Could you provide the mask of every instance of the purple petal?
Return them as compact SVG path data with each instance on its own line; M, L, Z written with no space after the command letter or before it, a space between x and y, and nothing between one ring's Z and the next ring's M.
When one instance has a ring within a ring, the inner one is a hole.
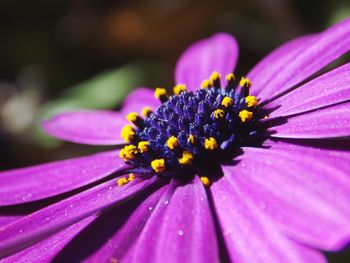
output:
M142 108L145 107L149 107L155 111L156 111L161 104L159 99L154 98L154 92L152 89L146 88L138 88L127 96L122 106L122 112L125 116L126 115L130 112L134 111L138 113L141 113Z
M175 75L176 84L186 84L188 90L195 90L200 88L202 81L209 78L213 71L217 71L224 76L229 73L232 73L236 64L238 56L238 45L235 39L231 35L223 33L218 33L207 39L198 42L188 48L179 59L176 66Z
M125 165L122 159L118 157L118 151L112 151L68 160L52 162L52 163L34 166L32 167L0 172L0 205L3 206L35 201L41 199L51 197L80 187L94 182L109 175L114 172L121 169Z
M294 114L298 114L304 112L331 105L350 100L350 63L348 63L325 74L315 79L291 92L269 103L269 108L278 107L278 109L272 112L269 116L271 117L286 116Z
M72 112L60 114L44 122L42 126L45 131L52 136L64 140L76 143L99 145L113 145L125 143L120 136L121 129L127 122L124 115L116 112L97 110L86 110L84 111Z
M315 36L301 38L288 43L270 54L251 71L248 75L252 82L252 93L265 100L277 95L285 91L304 80L350 50L350 38L348 37L350 33L350 19L348 19L331 27L325 31Z
M137 179L125 186L119 188L115 180L109 181L105 183L66 199L36 212L0 229L0 257L8 256L45 239L51 235L85 218L95 214L109 207L124 201L130 198L138 192L153 183L157 178L153 180L145 180L141 182Z
M346 102L344 103L332 106L308 113L288 118L286 123L281 125L275 126L271 128L275 133L271 135L272 137L287 138L320 138L341 137L350 135L350 102Z
M224 176L217 181L213 183L210 190L212 194L219 221L230 259L233 262L247 263L256 262L267 262L271 263L288 262L308 263L309 262L326 262L322 254L297 244L282 235L271 221L255 207L247 204L245 196L240 194L240 189L235 184L233 173L230 177Z
M142 262L145 258L149 262L218 262L218 250L215 230L205 190L203 186L197 178L194 183L190 183L176 188L170 198L166 196L158 204L132 249L131 248L124 262Z
M45 240L31 247L21 251L20 252L2 260L1 262L6 263L10 263L14 262L18 263L35 262L52 262L52 261L56 254L60 252L64 247L67 244L82 230L88 225L92 222L95 217L93 216L81 221L75 224Z
M350 155L348 151L324 149L313 147L299 146L281 142L277 143L269 142L269 149L245 148L240 162L235 166L227 166L223 168L224 172L236 186L245 199L266 214L276 223L276 227L292 238L302 243L325 250L337 250L344 246L350 239L350 227L349 223L350 211L350 178L348 173L350 169Z

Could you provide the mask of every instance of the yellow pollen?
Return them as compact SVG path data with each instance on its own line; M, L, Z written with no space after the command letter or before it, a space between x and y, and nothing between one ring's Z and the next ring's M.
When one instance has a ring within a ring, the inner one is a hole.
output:
M182 92L186 91L186 85L184 84L179 84L177 85L173 88L173 90L174 94L178 95Z
M165 163L164 159L156 159L151 162L151 166L154 170L154 171L158 173L164 171L165 169Z
M129 122L133 122L132 123L136 121L139 116L136 112L133 112L129 113L126 117L126 118Z
M251 82L249 81L250 80L244 77L242 77L239 83L240 86L243 87L248 87L248 89L251 85Z
M128 175L128 179L126 179L130 182L134 180L135 178L135 174L133 173L131 173Z
M214 150L218 147L216 139L213 137L209 137L211 138L206 138L204 144L205 149L210 150Z
M200 177L200 179L203 185L206 186L210 186L211 184L211 182L209 178L207 177Z
M121 133L121 137L128 143L130 143L133 138L134 138L135 132L134 128L133 127L129 125L126 125L122 128Z
M225 96L222 101L221 104L222 105L227 108L228 107L232 106L234 103L233 99L229 98L231 97Z
M122 149L121 149L119 153L119 157L120 157L126 161L133 159L137 153L137 151L136 146L132 145L127 145Z
M249 97L248 95L245 99L245 101L248 107L256 107L258 103L258 101L256 97L254 96L249 95Z
M154 94L155 98L159 98L158 99L162 97L167 96L166 89L162 88L158 88L160 87L156 88Z
M152 113L152 109L149 107L144 107L141 112L141 114L145 117L150 117L148 116Z
M228 73L230 74L227 74L225 78L227 82L228 81L235 81L236 79L235 75L232 73Z
M213 82L221 78L221 75L217 72L215 71L211 74L210 79L212 82Z
M188 165L192 164L192 162L194 158L193 154L187 151L184 151L181 158L179 159L179 163L182 165Z
M245 110L243 110L239 112L239 116L241 120L243 123L252 119L253 117L253 113L249 111Z
M265 119L269 118L269 116L264 116L264 120Z
M139 149L141 153L147 152L149 148L149 142L147 141L140 141L138 144L138 149Z
M122 177L118 179L117 182L118 186L121 186L126 184L130 182L126 179L128 178Z
M216 109L213 113L213 114L216 119L224 117L224 111L220 109Z
M201 88L205 89L209 88L213 86L213 82L212 81L207 79L208 80L204 80L201 84Z
M190 134L187 140L189 143L194 144L195 142L195 136L191 134Z
M173 136L169 137L166 143L167 147L172 150L176 148L178 145L178 141L177 137Z

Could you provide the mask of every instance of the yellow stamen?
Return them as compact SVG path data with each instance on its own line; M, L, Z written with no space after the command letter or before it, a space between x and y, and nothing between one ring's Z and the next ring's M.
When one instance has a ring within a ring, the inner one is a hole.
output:
M239 112L239 116L241 120L243 123L252 119L253 117L253 113L249 111L245 110L243 110Z
M249 97L248 95L245 99L245 101L248 107L256 107L258 103L258 101L256 97L254 96L249 95Z
M164 159L156 159L151 162L151 166L154 170L154 171L158 173L164 171L165 169L165 163Z
M212 82L213 82L220 79L221 77L221 75L217 72L215 71L211 74L210 79Z
M167 147L172 150L177 147L179 143L178 144L178 139L176 138L178 137L172 136L170 137L169 137L166 143Z
M228 73L230 74L227 74L225 78L227 82L228 81L235 81L236 79L235 75L232 73Z
M159 98L158 99L162 97L166 97L167 96L166 89L157 87L155 90L154 94L155 98Z
M138 113L134 112L130 112L126 117L126 119L130 122L134 123L139 117Z
M213 86L213 82L210 80L204 80L201 84L201 88L205 89L209 88Z
M216 139L213 137L209 137L211 138L206 138L204 144L205 149L210 150L214 150L218 147Z
M191 134L190 134L187 140L189 143L194 144L195 142L195 136Z
M140 141L138 144L138 149L139 149L141 153L147 152L149 148L149 142L147 141Z
M269 116L264 116L264 120L265 119L269 118Z
M126 161L134 159L134 158L137 153L137 151L136 146L132 145L126 145L125 147L121 149L119 153L119 157L120 157Z
M251 82L249 81L250 80L244 77L242 77L239 83L240 86L243 87L248 87L248 89L251 85Z
M193 154L187 151L184 151L181 158L179 159L179 163L182 165L188 165L192 164L192 162L194 158Z
M176 85L173 89L174 94L177 95L178 95L182 92L186 91L186 85L184 84L180 84Z
M203 185L206 186L210 186L211 185L211 181L210 180L208 177L203 177L205 176L201 177L200 178L200 179Z
M126 179L128 178L122 177L118 179L117 182L118 186L121 186L127 184L129 181Z
M144 107L141 112L141 114L145 117L149 117L152 112L152 109L149 107Z
M220 109L216 109L213 113L213 114L216 119L224 117L224 111Z
M228 107L232 106L234 103L233 99L227 96L225 96L222 101L221 104L222 105L227 108Z
M126 179L130 182L134 180L135 178L135 174L133 173L131 173L128 175L128 179Z
M132 139L133 139L135 135L135 131L133 127L129 125L126 125L122 128L121 133L121 137L128 143L130 143Z

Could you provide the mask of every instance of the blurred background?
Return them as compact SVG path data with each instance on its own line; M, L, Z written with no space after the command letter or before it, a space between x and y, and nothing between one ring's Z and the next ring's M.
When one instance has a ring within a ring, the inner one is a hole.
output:
M89 0L36 0L28 1L0 0L0 170L14 168L87 154L100 150L101 148L62 143L42 133L39 126L40 122L58 112L80 108L117 109L127 93L139 86L173 86L173 71L177 58L185 48L193 42L219 31L229 32L236 36L240 45L240 56L237 73L244 74L269 51L286 41L300 35L320 31L350 15L350 0L218 0L214 1L176 0L150 0L146 1L106 0L95 1ZM349 252L328 255L330 262L350 262Z

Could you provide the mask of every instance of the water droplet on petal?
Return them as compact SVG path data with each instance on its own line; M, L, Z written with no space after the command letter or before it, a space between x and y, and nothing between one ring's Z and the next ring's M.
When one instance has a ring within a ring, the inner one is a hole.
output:
M150 210L148 211L152 211L153 209L154 208L150 206L148 209Z
M164 203L164 205L168 205L169 204L169 200L166 200Z
M184 233L183 230L179 230L178 233L179 236L183 236Z

